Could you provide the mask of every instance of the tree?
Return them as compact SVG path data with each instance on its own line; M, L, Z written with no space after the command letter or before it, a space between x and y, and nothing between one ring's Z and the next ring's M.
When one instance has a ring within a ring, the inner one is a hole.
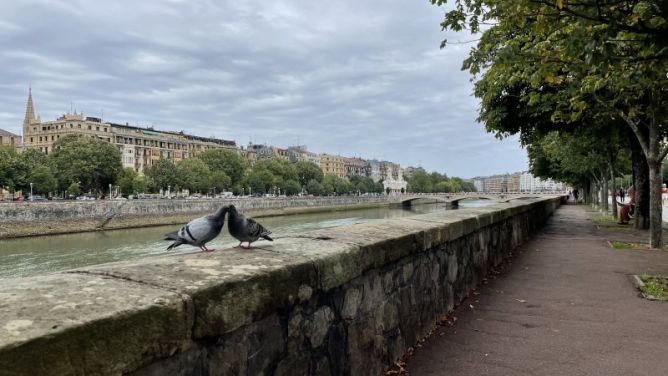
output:
M73 183L78 182L83 190L104 190L108 185L116 182L122 170L121 155L120 151L110 143L93 138L72 135L60 139L54 143L53 152L49 157L54 166L54 171L58 171L58 184L60 188L65 189Z
M4 187L13 192L16 188L16 161L18 157L16 151L12 148L6 146L0 145L0 187Z
M253 171L259 171L264 170L279 178L283 181L290 180L294 180L299 181L299 179L296 167L288 161L283 159L277 158L269 158L258 161L253 167Z
M282 193L289 196L298 194L301 190L301 186L300 185L297 181L293 180L288 180L284 182L283 183L281 187Z
M431 177L423 170L415 170L411 176L408 181L409 190L413 192L426 193L430 193L433 189Z
M274 175L266 169L261 169L257 171L254 168L253 171L249 174L248 179L248 183L253 192L258 193L266 193L270 191L274 187L274 183L275 179Z
M313 179L308 182L308 183L306 187L307 192L314 195L319 196L323 194L323 186L321 183L314 179Z
M31 173L29 179L33 184L33 192L40 194L48 194L56 191L57 189L58 183L51 169L47 165L43 165L35 168Z
M665 75L668 70L668 9L662 0L653 0L610 3L592 0L573 2L541 0L476 1L454 0L455 7L447 12L441 27L458 31L468 27L474 33L481 31L481 22L493 21L494 25L485 31L463 66L475 76L482 72L489 78L483 85L476 84L476 95L482 98L483 108L481 117L488 119L504 115L498 104L517 102L514 111L533 121L515 123L501 132L520 133L523 140L531 139L533 131L548 128L589 125L583 118L609 122L610 127L617 127L620 121L632 131L646 160L650 183L650 247L661 248L661 207L660 164L668 152L668 147L660 141L667 135ZM439 6L448 0L431 0ZM505 90L494 89L499 85L507 86Z
M159 159L151 166L144 171L144 174L150 179L152 191L156 192L162 190L166 190L169 186L172 190L176 191L180 185L180 180L178 176L178 172L176 166L170 160L164 159Z
M241 155L237 151L224 149L211 149L203 152L196 157L200 159L207 165L212 172L222 172L229 177L230 181L227 185L240 183L243 177L245 169L245 161Z
M297 171L297 174L299 178L299 182L304 188L311 180L315 180L318 182L322 182L324 175L322 169L316 164L312 162L306 161L300 161L294 165Z
M32 176L35 170L40 167L49 167L49 170L53 173L47 155L38 149L26 149L15 160L15 170L14 179L16 186L16 188L24 191L28 191L30 187L30 182L34 183L34 179ZM42 170L41 177L46 177L44 174L45 170ZM58 188L54 188L50 191L54 191ZM48 193L48 191L40 193Z
M224 171L215 171L210 173L210 179L211 187L215 189L219 192L225 191L227 189L232 189L231 181L230 177L226 175Z
M197 158L188 158L180 161L176 164L176 168L179 184L179 186L192 192L208 192L212 187L211 172L208 166L201 160Z
M73 196L74 197L79 195L80 191L80 186L78 182L72 182L67 188L66 190L69 196Z
M135 170L129 167L125 167L117 183L121 192L123 196L127 197L128 195L142 193L147 191L149 183L146 176L139 175Z

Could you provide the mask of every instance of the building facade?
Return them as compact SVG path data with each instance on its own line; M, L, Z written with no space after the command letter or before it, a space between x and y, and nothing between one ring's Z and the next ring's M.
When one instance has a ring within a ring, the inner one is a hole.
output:
M30 90L23 125L23 143L25 148L38 149L47 154L51 153L55 142L68 135L80 135L99 139L110 143L117 147L122 154L122 162L124 167L129 167L139 172L151 166L159 159L165 159L175 162L194 156L206 150L220 148L237 150L235 141L201 137L178 132L161 131L151 128L147 128L104 122L99 118L85 116L81 113L67 113L53 121L43 121L35 116L31 92Z
M332 174L344 179L346 178L345 162L345 158L341 156L336 155L324 154L320 154L321 168L324 174Z
M345 172L347 177L356 176L367 176L367 162L360 158L354 158L344 157L344 164Z
M319 166L320 166L321 162L320 157L318 154L308 151L307 145L298 145L294 146L291 146L287 148L288 154L288 158L291 163L304 162L311 162Z
M4 130L0 129L0 145L9 147L20 150L22 145L21 139L22 140L21 136L12 133Z

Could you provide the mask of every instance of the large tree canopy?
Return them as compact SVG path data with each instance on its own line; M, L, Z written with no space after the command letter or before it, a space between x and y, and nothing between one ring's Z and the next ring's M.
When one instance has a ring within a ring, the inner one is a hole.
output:
M617 135L620 128L627 127L637 140L649 166L651 227L650 242L653 247L661 246L661 226L660 165L668 150L661 141L667 133L665 104L668 100L668 2L660 0L641 1L593 0L431 0L438 5L449 3L453 5L446 13L441 27L458 31L467 28L474 33L481 33L481 37L463 66L477 78L475 93L481 100L480 120L485 122L487 129L501 137L518 132L524 145L539 143L553 130L573 132L577 128L596 127ZM603 153L602 157L611 159Z
M110 184L115 184L122 171L121 156L120 151L108 142L83 136L65 136L54 143L53 152L51 156L55 171L58 171L58 185L61 190L65 190L73 183L79 183L80 187L85 191L93 190L102 191Z

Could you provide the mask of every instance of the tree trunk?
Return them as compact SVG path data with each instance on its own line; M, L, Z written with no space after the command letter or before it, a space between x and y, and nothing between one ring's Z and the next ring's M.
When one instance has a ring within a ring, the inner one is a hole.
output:
M649 206L650 222L650 248L660 249L663 247L662 238L662 205L661 190L662 186L661 171L661 159L660 155L661 151L659 127L656 120L652 118L649 125L649 134L647 160L649 170L650 200Z
M661 162L654 160L655 161L649 160L649 179L650 193L649 202L650 224L650 248L661 249L662 247L662 194L661 190L662 186L661 173Z
M649 170L646 158L642 150L640 145L635 137L631 137L630 140L633 173L634 177L635 205L634 217L636 229L648 229L650 224L649 217Z
M613 218L617 218L617 208L616 193L617 189L615 181L615 176L614 169L612 163L610 163L609 168L611 183L610 191L612 195L612 204L611 213L613 217Z
M602 176L602 180L601 178L602 184L601 196L602 204L602 208L603 212L607 214L608 210L609 210L608 195L608 180L606 176L606 173L602 170L601 174Z

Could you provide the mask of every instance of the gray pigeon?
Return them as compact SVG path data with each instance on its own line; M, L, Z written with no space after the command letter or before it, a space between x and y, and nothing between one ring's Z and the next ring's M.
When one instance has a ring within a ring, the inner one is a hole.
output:
M234 205L229 205L228 230L233 237L240 241L238 247L249 249L252 242L256 242L260 237L270 241L274 240L268 235L272 233L254 220L254 219L247 217L243 214L237 211ZM248 247L243 247L242 242L248 242Z
M170 250L183 244L190 244L198 247L203 251L212 251L215 249L208 249L205 244L217 237L223 228L225 215L228 210L228 206L226 205L218 209L214 214L198 218L191 221L179 230L165 235L165 240L175 240L166 250Z

